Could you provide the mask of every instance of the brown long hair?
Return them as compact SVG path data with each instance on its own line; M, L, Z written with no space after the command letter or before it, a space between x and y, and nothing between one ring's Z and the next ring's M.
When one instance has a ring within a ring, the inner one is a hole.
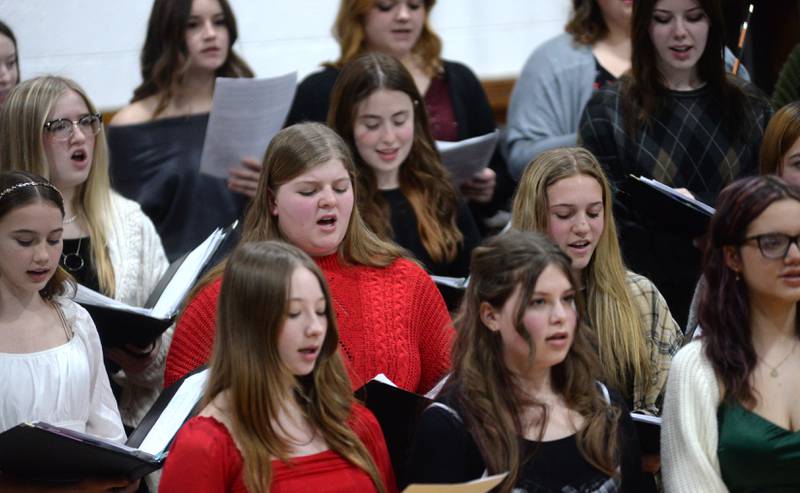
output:
M608 29L601 9L597 0L572 0L572 11L565 27L565 31L572 35L574 42L584 45L592 45L605 37L608 33Z
M15 62L17 71L17 82L21 81L22 78L19 60L19 52L17 44L17 40L12 30L7 24L0 20L0 34L8 37L11 41L15 50L16 58Z
M98 112L86 93L75 81L57 76L41 76L22 82L11 91L0 113L0 168L4 171L19 169L49 178L50 172L44 141L44 124L57 102L67 91L73 91L79 95L90 113ZM107 247L108 232L110 227L111 191L109 176L109 160L105 131L101 130L94 138L93 158L87 180L76 188L72 205L75 210L82 210L91 241L91 256L101 291L108 297L115 296L115 273Z
M457 336L453 348L453 372L443 391L454 396L456 406L467 428L476 442L490 474L510 471L501 488L503 492L510 492L516 482L522 466L518 437L524 435L521 420L525 407L534 406L542 410L539 432L540 441L547 426L547 409L545 405L525 395L515 377L504 362L502 341L498 333L490 330L480 317L480 305L486 302L500 310L517 288L521 289L519 306L515 307L515 326L518 333L528 342L532 358L536 350L522 322L522 318L539 276L547 266L555 266L577 287L569 258L547 239L538 233L512 230L488 240L472 251L470 282L455 323ZM577 433L578 448L585 459L603 473L613 477L620 462L617 434L619 409L608 404L596 385L595 379L599 369L594 350L578 315L573 344L564 361L551 368L552 389L563 398L568 408L577 412L585 419L585 424ZM578 291L576 312L580 314L582 301Z
M438 154L429 127L426 107L410 74L398 60L388 55L373 52L360 55L344 66L337 79L332 91L330 108L328 112L328 123L349 145L359 172L356 184L362 198L357 204L368 225L387 240L392 238L389 207L379 190L374 172L359 154L355 144L354 129L358 107L364 100L378 90L399 91L407 95L413 103L414 137L409 155L400 167L399 176L400 190L410 203L417 219L417 230L424 248L434 262L448 262L454 259L463 240L463 236L457 225L458 197Z
M590 262L583 270L583 284L586 290L588 323L597 335L600 359L608 382L614 387L624 392L631 388L638 389L643 396L653 373L647 341L647 329L639 314L626 281L627 272L621 256L612 209L612 196L607 178L596 158L588 150L581 148L561 148L543 152L525 169L514 198L512 210L512 227L525 231L534 231L546 234L548 230L548 212L547 189L558 181L572 176L585 175L594 179L602 188L604 228ZM635 375L634 386L630 384Z
M761 174L773 174L782 175L784 171L782 167L782 162L785 155L800 137L800 101L795 101L784 106L771 117L764 133L760 149L759 160Z
M140 59L142 82L134 91L131 103L153 95L160 95L153 115L154 119L164 110L174 96L175 92L183 77L187 52L185 37L187 22L190 15L193 0L155 0L149 18L146 36ZM228 56L224 63L216 72L216 77L253 77L253 73L249 66L233 50L233 45L238 37L238 32L235 17L227 0L217 0L223 12L225 25L229 35Z
M774 175L743 178L732 183L720 192L716 209L709 226L709 240L706 245L704 264L705 287L702 291L698 312L705 352L725 390L727 397L751 406L756 401L751 382L751 375L757 364L757 355L752 343L751 312L749 289L744 281L736 281L737 274L726 264L724 250L726 246L740 247L744 243L748 226L772 204L778 201L788 199L800 202L800 191ZM800 336L800 318L796 322L796 333Z
M663 108L668 98L668 90L664 83L664 78L658 66L659 57L653 44L650 34L650 27L655 6L658 0L637 0L633 3L632 20L632 57L631 72L620 79L620 87L625 128L629 135L635 135L638 126L650 124ZM697 63L698 78L707 84L710 92L717 100L722 113L722 123L727 132L735 139L745 137L751 129L743 127L749 120L743 116L745 107L751 103L744 93L736 84L736 77L726 73L723 55L725 46L724 35L724 24L720 0L696 0L709 20L709 27L705 49Z
M226 265L217 309L217 333L210 365L210 375L203 402L204 407L226 391L226 414L230 417L231 433L242 453L244 464L244 481L249 491L269 491L272 476L271 459L289 460L290 446L281 439L275 424L286 399L295 399L304 416L332 450L369 475L378 491L384 492L382 480L369 453L354 431L347 426L354 400L345 368L337 350L338 332L330 295L325 279L316 264L304 253L295 247L281 242L245 242L235 249ZM278 338L287 318L290 280L293 272L300 267L310 270L317 279L324 295L326 308L327 330L316 364L310 375L295 378L281 360L278 350Z
M57 207L63 217L64 211L63 199L59 191L45 179L35 174L24 171L12 171L0 173L0 220L12 211L21 207L35 203L49 203ZM52 300L54 296L62 295L67 291L67 287L74 284L74 280L61 266L57 266L56 271L39 293L46 300Z
M287 240L280 229L278 217L270 213L270 204L281 186L309 170L333 159L340 159L352 182L356 183L356 170L349 148L333 130L319 123L308 122L293 125L278 132L269 144L262 163L262 170L255 198L251 202L244 219L241 241ZM406 252L394 243L382 239L369 229L361 217L357 206L352 211L344 238L338 249L339 258L346 263L385 268L398 258L406 256ZM224 268L224 261L208 271L194 290L193 295L221 275ZM354 203L358 203L357 187L353 187Z
M341 0L335 23L332 30L334 37L340 45L340 57L330 65L339 68L367 51L367 43L364 24L366 15L375 5L375 0ZM437 0L424 0L426 19L419 38L412 51L421 60L423 70L431 77L441 71L442 67L441 53L442 42L430 26L428 19Z

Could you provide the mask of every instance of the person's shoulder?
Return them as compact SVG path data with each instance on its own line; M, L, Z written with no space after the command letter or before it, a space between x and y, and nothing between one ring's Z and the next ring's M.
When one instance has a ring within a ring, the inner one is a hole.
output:
M537 46L530 55L527 63L541 64L546 63L554 63L563 68L571 65L588 63L592 61L591 50L589 46L577 43L569 33L561 33Z
M703 375L714 375L714 371L708 358L706 357L704 349L704 341L701 339L695 339L683 346L673 358L671 364L671 373L678 373Z
M441 59L444 72L449 76L452 76L477 80L478 79L473 70L463 63L457 61Z
M133 102L124 107L115 113L108 125L112 126L133 125L148 122L152 120L156 104L156 96L150 96L141 100Z
M233 438L225 424L210 416L197 416L188 420L181 428L176 436L173 447L192 452L195 456L218 457L226 451L235 452L236 448Z
M84 330L88 326L94 326L91 316L86 309L69 297L73 294L70 287L68 291L65 295L53 297L53 302L57 305L67 324L71 326L76 332Z
M340 72L340 69L325 64L321 69L311 73L302 80L299 85L300 88L307 88L328 85L332 86L335 82Z
M124 197L112 189L110 192L110 204L114 213L119 216L126 217L144 215L144 214L139 203Z
M634 297L638 295L648 295L658 291L658 290L654 283L647 277L631 271L626 271L626 284Z
M752 106L763 108L767 108L771 109L771 104L766 94L753 83L736 76L728 75L728 82L739 89L745 96Z

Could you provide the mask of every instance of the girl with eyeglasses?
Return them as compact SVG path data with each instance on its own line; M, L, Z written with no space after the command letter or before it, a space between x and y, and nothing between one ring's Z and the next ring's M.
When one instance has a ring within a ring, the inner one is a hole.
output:
M103 365L99 336L89 315L84 309L64 296L70 288L71 280L60 264L65 212L62 196L54 186L39 176L22 171L0 172L0 376L0 433L23 422L40 421L117 442L124 442L125 434ZM127 480L89 481L60 486L34 483L0 473L0 489L4 492L58 491L62 493L84 491L90 492L134 490L139 482L129 484Z
M43 76L23 82L12 91L0 114L0 168L5 171L20 169L48 177L64 196L63 249L59 264L81 284L127 304L142 307L168 265L161 242L152 223L137 204L112 191L109 184L106 142L100 115L84 91L74 81L54 76ZM124 425L135 427L158 395L166 352L171 332L167 332L147 347L127 346L120 348L105 347L111 379L116 386Z
M216 77L253 77L251 69L232 49L238 35L236 20L227 0L155 0L152 7L141 57L142 83L135 89L131 103L115 114L111 121L108 132L111 160L111 175L115 188L123 195L138 202L154 223L162 239L168 258L173 260L200 244L216 227L227 226L242 215L248 198L254 196L260 171L260 162L245 158L226 180L199 174L199 169Z
M721 192L710 224L699 312L702 335L682 349L673 360L666 391L662 431L662 461L666 492L706 492L749 491L790 492L800 489L800 387L800 321L797 310L800 294L800 191L774 175L741 179L731 184Z

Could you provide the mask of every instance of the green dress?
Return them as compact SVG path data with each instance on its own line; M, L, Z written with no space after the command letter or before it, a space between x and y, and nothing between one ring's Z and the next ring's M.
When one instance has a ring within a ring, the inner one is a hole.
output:
M719 442L717 451L723 480L731 493L800 493L800 432L791 432L742 407L738 402L733 403L723 402L718 409Z

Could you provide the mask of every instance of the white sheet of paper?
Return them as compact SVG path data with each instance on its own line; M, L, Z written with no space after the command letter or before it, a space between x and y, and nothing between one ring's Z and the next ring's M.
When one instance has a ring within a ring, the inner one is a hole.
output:
M100 293L80 284L76 284L76 288L73 300L78 303L84 303L97 306L106 306L129 312L152 316L150 309L128 305L108 297Z
M456 142L436 141L436 146L440 154L443 164L450 174L454 185L458 186L467 181L476 173L489 166L493 154L499 139L499 130L490 133Z
M291 105L296 90L297 72L281 76L263 79L235 78L217 78L202 155L200 169L202 173L221 178L228 178L230 168L239 166L243 157L251 157L260 161L271 139L283 126Z
M206 369L185 379L173 397L140 445L138 449L155 456L161 454L182 425L203 394L210 370Z
M402 493L486 493L501 483L508 473L494 475L463 483L453 484L410 484Z

